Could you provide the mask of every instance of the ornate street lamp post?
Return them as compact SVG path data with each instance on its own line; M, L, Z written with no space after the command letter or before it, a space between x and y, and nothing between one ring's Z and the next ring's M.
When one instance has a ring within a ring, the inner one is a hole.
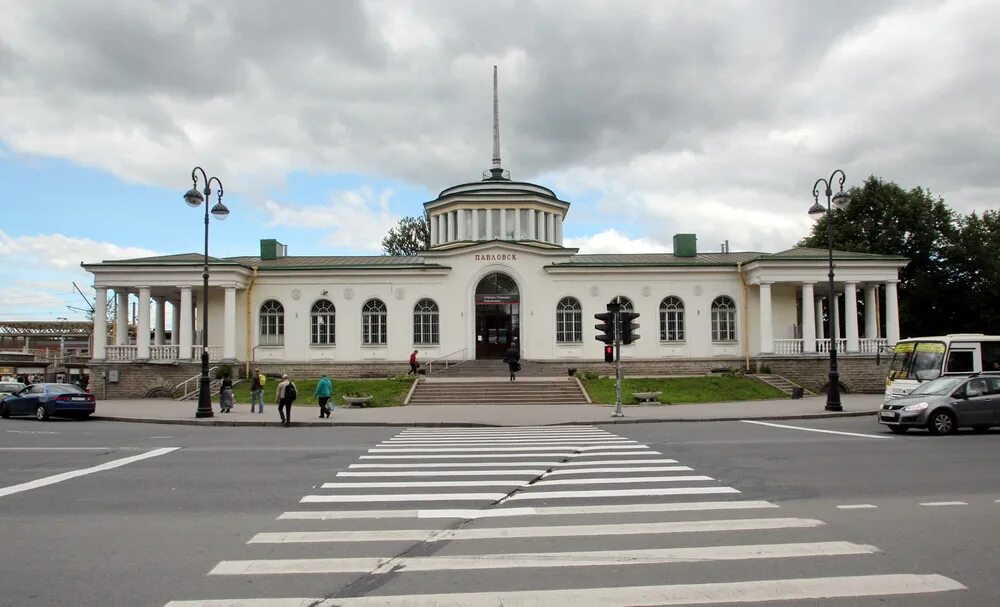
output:
M192 207L197 207L205 201L204 230L204 251L203 290L201 307L202 329L201 377L199 383L199 395L196 417L200 418L213 416L211 401L209 370L208 323L208 295L209 273L208 249L209 227L209 213L219 220L225 220L229 214L229 210L222 202L224 190L221 181L216 177L209 178L202 168L196 166L192 171L193 188L184 195L185 202ZM217 202L209 211L209 203L212 192L212 184L213 180L217 185ZM198 174L199 170L205 183L203 193L198 191Z
M827 218L829 272L828 273L828 335L830 340L829 357L829 370L826 405L824 410L833 411L842 411L839 386L839 376L837 364L837 347L834 326L834 307L836 303L834 287L833 241L832 214L833 209L846 207L850 202L850 196L843 189L846 176L842 170L836 169L831 175L829 179L820 178L815 182L813 191L814 199L814 204L807 213L815 220L821 219L825 214ZM825 208L818 201L820 184L824 185L827 204ZM839 174L839 192L833 196L831 184Z

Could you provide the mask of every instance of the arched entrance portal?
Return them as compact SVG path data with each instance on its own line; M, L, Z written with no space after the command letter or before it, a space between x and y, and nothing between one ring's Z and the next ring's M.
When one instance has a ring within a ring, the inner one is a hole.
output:
M511 277L501 273L493 273L484 277L477 286L475 295L476 359L492 359L501 358L511 342L519 338L519 319L520 299L517 285Z

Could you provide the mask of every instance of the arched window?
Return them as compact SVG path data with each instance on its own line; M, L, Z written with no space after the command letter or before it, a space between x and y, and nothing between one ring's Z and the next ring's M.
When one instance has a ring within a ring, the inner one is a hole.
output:
M620 311L627 311L631 312L634 311L634 307L632 301L628 298L624 296L618 296L614 298L608 303L613 304L617 302L620 303Z
M727 296L719 296L713 302L711 308L711 325L712 341L716 342L725 341L736 341L736 308L735 304L731 298Z
M556 322L557 342L562 343L577 343L582 342L582 308L580 302L576 299L572 297L565 297L558 302L556 312Z
M335 344L335 308L331 301L321 299L314 303L311 310L310 321L311 345L331 345Z
M439 343L439 309L437 304L433 300L427 299L421 299L414 305L413 320L413 344L431 345Z
M284 310L282 304L275 300L267 300L261 305L259 316L260 336L259 345L283 345L284 341Z
M366 302L362 309L362 344L369 345L385 345L387 342L387 309L384 303L378 299L371 299Z
M684 306L682 300L674 296L669 296L661 301L659 310L660 330L660 341L684 341L685 337L684 326Z

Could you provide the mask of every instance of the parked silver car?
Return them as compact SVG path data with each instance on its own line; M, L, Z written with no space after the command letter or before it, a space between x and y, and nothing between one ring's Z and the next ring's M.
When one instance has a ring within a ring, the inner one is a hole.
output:
M904 397L889 400L883 403L878 413L878 423L888 426L893 433L903 433L912 428L925 428L932 434L952 434L960 427L971 427L978 431L986 431L992 426L1000 426L1000 373L982 373L958 376L945 376L923 383Z

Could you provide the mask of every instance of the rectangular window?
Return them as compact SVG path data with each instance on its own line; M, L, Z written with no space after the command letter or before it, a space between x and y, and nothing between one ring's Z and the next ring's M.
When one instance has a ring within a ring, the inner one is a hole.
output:
M490 216L492 220L491 232L488 237L491 239L497 239L501 238L500 223L500 209L489 209Z

